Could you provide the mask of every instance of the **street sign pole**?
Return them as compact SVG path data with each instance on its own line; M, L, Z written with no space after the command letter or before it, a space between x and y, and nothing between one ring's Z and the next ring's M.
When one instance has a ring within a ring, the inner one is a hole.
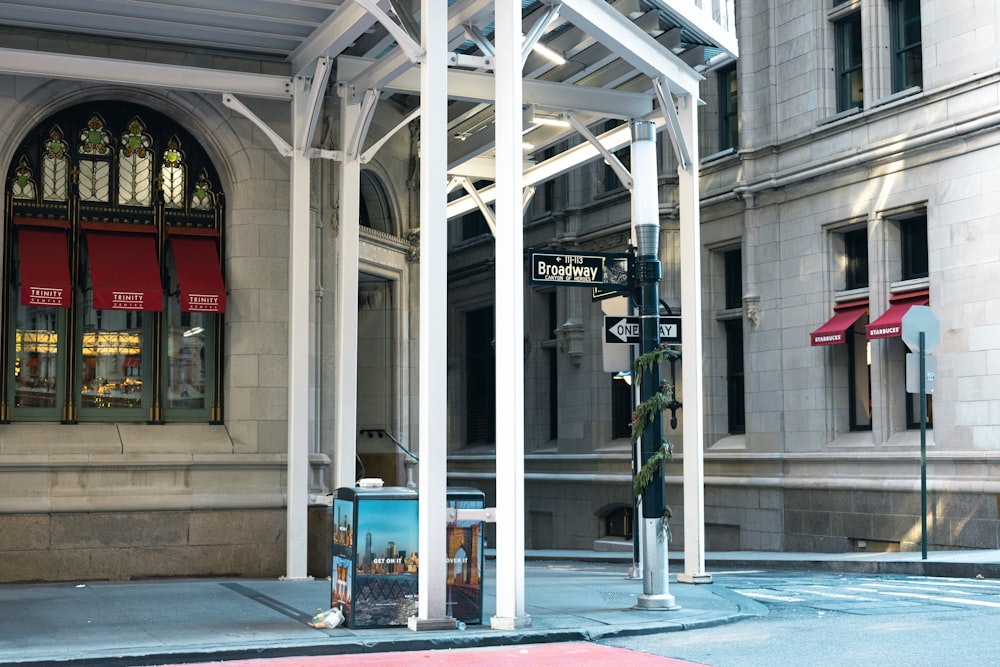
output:
M922 559L927 560L927 493L926 470L927 382L927 352L937 346L940 340L940 323L937 317L929 307L917 305L910 307L901 319L901 337L909 349L918 356L919 370L920 435L921 513L921 541ZM914 390L908 388L909 393Z
M655 127L652 122L632 120L630 124L632 139L631 151L633 184L632 215L638 256L636 281L640 297L640 354L652 352L660 345L659 324L659 283L661 276L658 245L660 232L657 181ZM675 609L675 598L669 592L667 569L667 543L657 532L665 511L663 467L659 465L644 490L641 497L643 593L637 600L637 609ZM639 469L656 454L662 445L662 417L657 409L641 434ZM660 371L658 363L645 368L641 380L641 400L645 401L660 390Z
M920 394L920 446L921 468L921 508L922 530L921 535L922 559L926 560L928 555L927 544L927 502L926 459L926 412L927 408L926 401L926 374L925 333L922 329L919 333Z

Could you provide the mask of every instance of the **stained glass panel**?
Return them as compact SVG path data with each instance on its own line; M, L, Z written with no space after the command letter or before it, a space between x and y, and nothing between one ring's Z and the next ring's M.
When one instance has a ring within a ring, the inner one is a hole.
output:
M80 159L78 163L78 193L82 201L108 202L110 191L110 162Z
M194 187L191 200L191 209L194 210L208 211L213 209L215 205L215 196L212 190L212 185L208 177L204 170L199 175L199 177Z
M34 200L36 196L36 192L35 183L30 166L26 157L22 156L15 171L15 175L11 182L10 188L13 199L30 200Z
M42 158L43 198L48 201L66 201L68 197L68 185L69 163L67 152L67 146L60 126L54 125L48 137L44 144Z
M127 206L150 206L152 202L153 160L151 136L145 132L145 126L139 118L135 117L129 122L128 131L122 135L119 153L119 185L118 190L119 204Z
M162 189L165 207L179 209L184 208L184 156L177 138L173 135L168 142L167 148L164 152L162 159L161 173Z

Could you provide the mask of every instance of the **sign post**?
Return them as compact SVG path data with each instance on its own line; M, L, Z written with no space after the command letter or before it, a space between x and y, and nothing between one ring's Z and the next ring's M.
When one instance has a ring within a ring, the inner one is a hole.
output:
M530 263L530 274L529 283L535 285L545 285L582 286L591 287L604 293L627 291L631 285L631 255L626 253L591 253L553 249L534 249L529 249Z
M615 344L637 344L641 342L641 322L639 316L604 316L604 328L605 342ZM675 345L681 345L681 317L660 315L658 326L660 343Z
M937 317L928 306L912 306L902 318L901 334L904 342L911 350L919 354L920 443L921 478L921 545L922 559L927 560L927 496L926 473L926 434L927 388L926 355L927 350L936 347L940 340L940 323Z

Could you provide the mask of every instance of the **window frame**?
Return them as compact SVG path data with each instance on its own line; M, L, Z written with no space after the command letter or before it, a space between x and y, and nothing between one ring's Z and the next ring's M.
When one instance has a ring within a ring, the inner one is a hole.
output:
M844 247L844 274L845 290L868 288L870 281L868 262L869 255L868 248L868 231L866 227L842 232Z
M890 50L892 57L892 94L914 87L923 87L921 11L919 0L889 0L890 22ZM914 20L916 24L917 39L913 41L904 41L913 36L910 29ZM910 78L911 72L910 63L917 64L912 72L915 78Z
M719 131L718 138L720 152L731 149L736 150L739 146L738 97L738 87L737 66L735 62L718 70L717 74L719 107Z
M466 311L464 315L465 325L466 376L465 380L466 430L466 445L496 444L496 361L494 344L494 307L491 305Z
M869 315L862 315L846 332L846 346L848 359L847 370L848 375L849 427L850 431L871 431L873 419L872 410L872 394L870 348L870 343L867 339L865 329L869 319ZM868 408L865 412L867 416L867 423L863 422L860 417L858 405L867 398ZM866 371L866 378L859 377L858 367L864 367Z
M862 24L860 11L854 11L834 21L835 48L836 108L837 113L864 108L864 90ZM856 77L860 77L859 97L855 100L853 92Z
M13 270L5 276L6 297L2 303L6 310L3 358L5 378L2 388L5 398L1 421L124 422L195 422L222 423L222 388L220 376L222 313L205 313L207 336L203 359L207 376L202 406L196 408L170 408L165 400L168 387L166 310L180 307L180 289L162 281L170 251L164 239L169 228L190 228L190 233L211 234L218 238L219 262L223 269L222 226L225 205L218 174L201 145L186 129L164 114L141 104L102 100L69 106L43 119L26 132L7 167L6 260ZM66 225L71 298L70 306L59 313L55 406L17 406L17 370L14 357L19 316L20 261L17 252L15 218ZM135 231L136 225L153 230L164 305L163 311L93 310L86 225L113 232ZM85 330L94 327L107 332L102 323L117 322L129 330L142 336L139 353L114 352L110 369L120 360L123 367L106 378L114 397L100 403L100 394L84 394L85 364ZM58 129L69 168L93 162L111 167L93 173L84 193L75 181L56 193L39 180L27 192L17 180L42 178L47 167L43 156ZM143 180L125 181L118 172L129 150L142 159ZM169 170L170 200L158 179ZM130 377L141 381L138 391L127 390ZM114 404L120 400L130 401L135 393L133 408ZM129 356L140 356L140 367L128 364ZM140 324L128 325L136 317Z

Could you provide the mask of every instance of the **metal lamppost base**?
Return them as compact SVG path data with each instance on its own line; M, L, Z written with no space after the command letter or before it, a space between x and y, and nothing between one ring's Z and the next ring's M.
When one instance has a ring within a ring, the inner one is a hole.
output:
M649 595L643 594L638 597L637 604L632 608L638 610L663 611L673 611L678 610L682 607L676 604L675 596L668 594L655 594Z

